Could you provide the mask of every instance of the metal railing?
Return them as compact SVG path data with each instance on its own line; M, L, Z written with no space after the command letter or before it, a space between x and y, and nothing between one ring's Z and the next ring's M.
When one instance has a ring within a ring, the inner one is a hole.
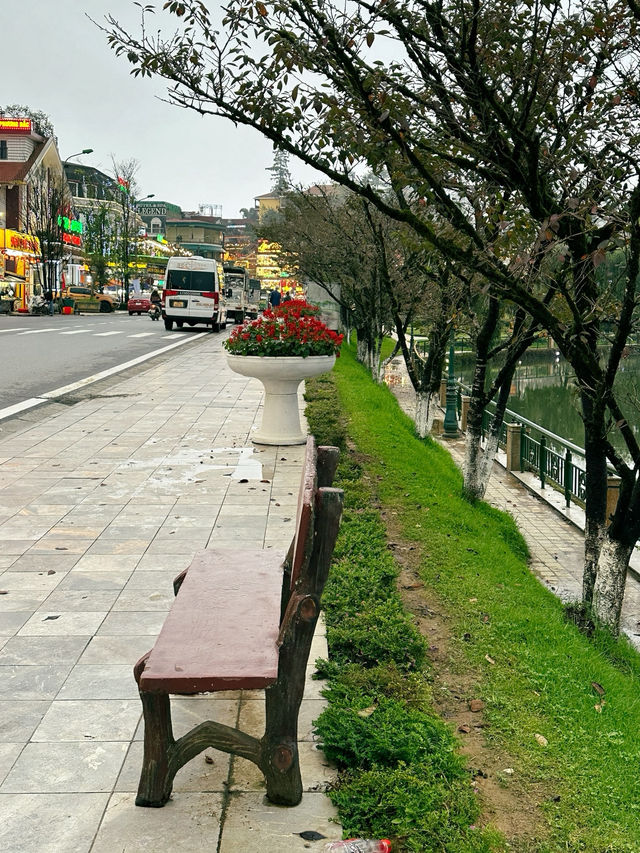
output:
M506 451L507 441L507 424L520 424L520 470L535 473L540 481L540 486L543 490L547 485L563 493L567 508L573 502L584 507L585 499L585 473L586 463L584 449L549 431L512 410L506 409L498 438L498 447ZM491 409L496 409L493 403L483 412L482 427L482 437L485 438L490 428L493 417ZM460 389L469 392L469 388L459 383ZM537 434L538 438L532 437L532 430Z

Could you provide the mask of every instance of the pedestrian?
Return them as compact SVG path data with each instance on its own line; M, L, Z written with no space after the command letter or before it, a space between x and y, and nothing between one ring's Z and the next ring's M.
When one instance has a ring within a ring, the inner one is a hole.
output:
M45 301L48 303L50 315L54 315L54 308L53 295L52 291L50 287L45 290L44 297Z
M287 291L284 297L283 302L288 302L292 301L291 291Z
M273 288L270 293L269 298L269 303L272 308L279 307L281 300L281 296L280 292L277 288Z

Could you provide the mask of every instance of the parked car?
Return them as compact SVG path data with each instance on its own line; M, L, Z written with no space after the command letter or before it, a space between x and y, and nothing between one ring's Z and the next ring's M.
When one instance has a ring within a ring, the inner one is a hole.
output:
M110 312L114 310L118 307L118 300L109 294L96 292L92 293L91 288L83 286L69 286L62 292L62 297L74 300L81 309L82 302L88 300L95 299L99 301L99 308L100 312Z
M139 294L141 295L131 297L128 302L128 312L130 316L136 313L140 315L149 311L150 307L150 299L148 294Z

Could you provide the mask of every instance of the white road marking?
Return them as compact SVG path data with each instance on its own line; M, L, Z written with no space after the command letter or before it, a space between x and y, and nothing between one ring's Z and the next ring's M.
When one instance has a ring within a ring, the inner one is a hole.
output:
M42 404L84 387L95 382L120 372L143 362L208 334L206 331L192 336L184 337L178 334L173 337L181 337L180 341L145 354L122 364L113 367L63 387L59 388L35 398L31 398L0 410L0 421L22 411Z
M94 335L98 337L107 336L119 335L125 333L122 331L107 331L109 332L97 333Z
M17 328L12 328L4 329L0 330L0 333L13 332L18 332L28 328L29 327L19 327Z
M145 333L140 333L132 335L128 335L129 338L141 338L156 334L153 332L147 332Z
M17 334L22 335L35 334L52 331L57 331L60 327L49 327L47 328L39 329L20 332Z
M184 337L183 336L183 335L176 333L172 334L162 336L163 339L167 340L171 340Z
M74 335L91 331L90 329L79 329L75 330L67 331L63 331L59 334L66 335Z

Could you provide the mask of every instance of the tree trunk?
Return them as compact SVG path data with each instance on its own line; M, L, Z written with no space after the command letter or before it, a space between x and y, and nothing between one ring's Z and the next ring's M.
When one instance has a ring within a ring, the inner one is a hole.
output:
M463 497L470 501L482 498L484 491L480 486L482 456L481 437L481 430L479 424L473 423L469 420L467 426L465 455L463 479Z
M356 357L359 362L366 365L367 361L368 346L367 343L366 334L363 330L357 329L357 342Z
M415 425L419 437L423 438L430 433L433 425L434 416L433 393L430 391L416 391Z
M629 561L634 546L614 539L606 532L603 537L597 567L597 575L593 591L593 611L597 621L611 630L616 636L619 632L619 625Z

